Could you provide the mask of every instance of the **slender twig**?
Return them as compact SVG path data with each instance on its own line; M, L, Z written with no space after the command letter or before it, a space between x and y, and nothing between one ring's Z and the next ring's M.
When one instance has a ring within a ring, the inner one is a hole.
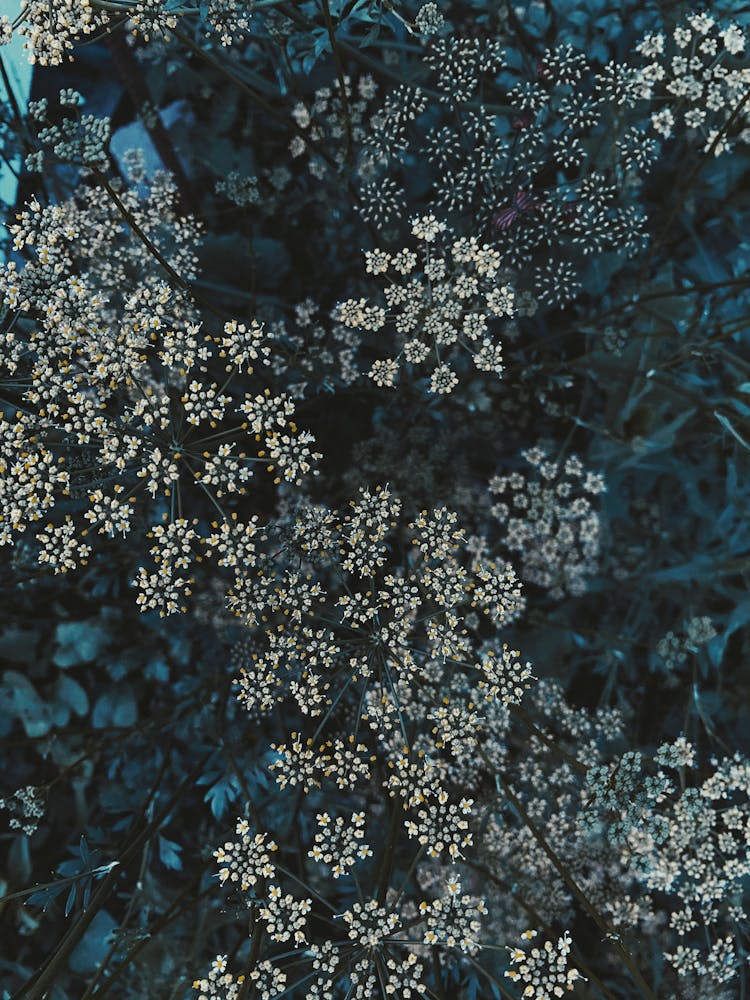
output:
M249 993L251 986L255 994L255 987L250 975L257 962L263 942L265 928L263 923L255 919L255 915L252 914L251 948L243 971L244 975L244 980L237 994L238 1000L245 1000Z
M105 982L97 988L93 996L98 1000L106 995L128 968L136 956L145 948L153 944L153 940L156 934L172 923L191 905L195 905L204 897L215 892L215 887L212 883L207 886L193 899L186 906L184 901L198 886L203 875L202 871L189 886L182 890L167 910L151 927L148 933L133 945Z

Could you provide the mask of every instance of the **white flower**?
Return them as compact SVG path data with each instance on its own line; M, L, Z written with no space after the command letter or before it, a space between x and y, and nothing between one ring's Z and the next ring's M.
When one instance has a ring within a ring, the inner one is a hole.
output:
M398 364L392 359L382 359L374 362L368 376L380 387L391 387L395 384L395 380L398 373Z
M428 243L434 242L439 234L447 229L445 222L440 221L431 213L420 217L417 217L412 220L412 235Z
M662 33L659 32L655 33L650 33L643 38L636 46L636 51L648 58L652 58L663 53L665 40Z
M439 394L449 394L458 383L458 379L455 373L447 365L443 364L434 369L430 379L430 391Z
M716 22L714 18L705 12L700 12L688 15L687 20L691 27L698 33L705 36L709 32Z
M736 55L743 51L746 43L745 35L738 26L733 24L720 32L720 36L724 44L725 50L732 55Z
M669 138L672 134L674 125L674 117L670 108L666 107L651 116L652 127L665 138Z
M424 35L429 35L437 33L443 26L445 22L443 16L436 3L431 2L424 5L419 11L415 19L415 23L420 33Z

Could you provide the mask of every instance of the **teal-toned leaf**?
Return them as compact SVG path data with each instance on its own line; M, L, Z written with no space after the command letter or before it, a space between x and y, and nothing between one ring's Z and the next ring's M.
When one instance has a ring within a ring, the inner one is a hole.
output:
M236 782L233 778L223 777L218 781L209 789L204 797L204 801L208 802L215 819L222 819L228 805L237 799L239 792Z
M57 680L55 688L58 699L78 716L83 717L88 713L89 707L89 702L87 694L81 685L75 680L67 674L60 674Z
M111 945L113 933L117 926L116 920L105 910L100 910L94 916L82 939L71 954L69 961L70 968L75 974L83 976L90 975L102 964Z
M182 846L160 835L159 834L158 841L160 859L167 869L178 871L182 869L182 861L180 857L182 850Z
M103 623L96 621L60 622L55 631L56 648L53 654L53 663L64 670L78 664L94 662L102 653L110 641L109 630Z
M95 728L114 727L127 727L133 725L137 719L137 706L132 688L128 685L123 685L112 691L104 694L96 701L92 715L92 721Z

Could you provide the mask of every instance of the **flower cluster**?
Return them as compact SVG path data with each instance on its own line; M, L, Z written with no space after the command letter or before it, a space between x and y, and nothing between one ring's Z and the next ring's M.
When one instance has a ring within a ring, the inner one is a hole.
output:
M241 838L239 842L227 842L213 853L220 867L219 872L219 882L237 883L242 890L246 891L255 886L259 881L275 878L276 870L270 859L272 854L278 849L274 841L267 841L265 834L256 834L253 838L249 832L250 828L247 821L239 819L236 826L236 834Z
M514 968L504 974L524 987L522 996L539 1000L545 1000L549 997L563 997L566 992L574 989L574 984L582 978L577 969L568 966L568 958L571 947L570 933L566 932L555 943L547 939L542 947L518 948L509 949L511 962ZM521 936L526 943L538 935L536 930L528 930Z
M547 589L554 598L568 593L579 594L585 590L588 578L597 572L601 540L599 515L592 501L606 489L601 475L586 470L577 456L570 456L564 461L554 459L540 446L526 451L523 456L534 472L525 475L519 471L503 476L496 476L490 483L490 491L501 498L493 505L492 512L504 527L506 546L521 554L522 575L525 579Z
M721 25L709 12L697 12L690 15L667 36L662 32L650 32L636 47L645 62L639 71L649 97L659 108L651 114L651 128L665 139L671 138L684 125L691 136L701 143L703 152L717 156L729 149L731 141L727 133L728 128L746 140L750 135L748 131L748 111L743 112L750 75L750 68L737 64L737 58L746 50L745 32L737 24Z
M88 0L63 0L51 4L45 0L22 0L17 32L24 40L23 44L30 63L45 67L59 65L65 57L69 57L76 42L92 34L107 23L109 19L108 13Z
M653 0L522 0L511 4L246 0L22 0L17 17L0 16L5 107L0 114L3 201L14 202L0 251L0 543L8 557L0 642L0 806L7 828L0 892L9 994L175 996L189 982L200 1000L558 997L730 1000L747 992L750 763L743 752L747 722L748 421L748 201L742 188L749 152L748 12L731 0L674 16ZM28 103L10 66L19 49L37 66Z
M272 617L264 633L268 651L253 656L238 680L239 696L248 709L270 710L277 700L291 696L305 716L323 716L341 689L360 688L363 701L374 714L370 725L392 731L403 712L422 711L409 703L417 694L415 679L423 677L431 689L451 664L470 666L482 698L496 698L504 704L518 700L530 675L526 666L500 644L497 648L461 623L474 608L499 628L516 620L525 605L513 569L483 560L470 560L461 550L462 537L455 515L443 509L422 513L413 523L402 526L410 536L413 553L407 572L392 565L401 504L385 487L362 491L346 513L338 514L317 506L300 505L288 527L287 551L303 560L297 572L281 572L271 563L246 582L240 575L230 598L234 610L256 624L263 606ZM285 752L308 760L311 768L325 767L326 754L306 745L298 736ZM442 742L453 724L438 698L434 717ZM349 580L345 589L337 582L342 578ZM395 719L389 713L399 704ZM330 580L337 588L329 592Z
M317 816L319 831L315 836L315 842L308 855L312 859L329 866L334 879L338 878L354 865L356 860L371 857L373 853L368 844L363 841L365 820L363 813L352 813L349 823L340 816L332 820L328 813L322 813Z
M8 823L10 829L20 830L27 836L32 836L38 828L41 819L45 813L46 797L43 790L34 786L27 786L16 790L9 798L0 798L0 810L4 810L11 814Z
M405 187L399 173L406 174L415 155L425 158L431 169L427 208L440 218L455 214L472 217L472 234L491 245L512 286L538 304L565 305L580 292L581 257L615 251L625 258L641 251L646 243L645 220L639 207L632 204L633 190L657 157L657 145L644 134L640 109L650 92L634 65L611 63L596 73L570 45L549 50L538 59L533 80L517 70L500 43L450 37L438 39L424 55L438 94L431 105L418 89L401 106L416 109L396 116L388 111L389 94L382 112L372 116L365 154L369 172L379 171L379 182L368 180L361 198L372 203L373 219L379 199ZM606 134L613 155L595 155Z
M483 918L487 916L488 910L483 899L461 891L463 886L454 872L446 880L443 893L430 902L422 900L418 906L419 913L425 918L426 926L423 940L425 944L432 946L440 945L446 948L456 948L466 954L476 954L481 948L480 932Z
M309 170L313 177L322 178L333 165L339 170L351 155L354 145L362 142L365 133L364 122L371 103L377 91L377 86L372 76L364 75L357 80L356 91L350 77L343 78L343 94L341 83L337 80L329 87L322 87L317 90L311 103L298 102L292 110L292 118L296 127L296 133L292 139L289 148L292 160L307 157ZM330 151L331 144L338 147L332 157Z
M665 955L681 977L697 973L720 983L734 980L741 960L732 929L740 910L740 888L750 871L750 850L747 843L750 830L750 803L747 792L750 763L738 753L730 758L714 761L715 770L700 784L686 788L680 795L668 797L663 793L654 800L654 819L645 828L640 825L631 828L628 841L631 866L647 890L669 893L672 901L669 924L679 943ZM659 755L668 768L691 769L695 765L694 749L687 743L675 748L663 748Z
M656 644L655 651L659 666L668 673L673 673L685 665L691 653L695 653L718 634L709 616L695 616L684 623L684 629L677 632L670 630L661 637Z
M241 974L235 977L227 971L227 955L219 955L214 960L208 974L205 978L194 981L192 985L194 990L198 991L196 1000L210 1000L217 997L223 1000L240 1000L243 994L245 981L249 982L255 991L255 995L263 1000L270 1000L284 993L287 978L285 973L267 961L261 961L246 974Z
M39 561L62 573L88 561L96 535L128 537L146 519L155 569L140 567L136 580L139 606L169 614L185 608L184 598L190 593L192 564L207 554L224 566L253 558L255 523L240 524L231 508L233 499L247 494L249 480L258 472L272 475L275 482L299 483L317 461L313 435L296 427L292 400L246 381L268 359L269 345L257 322L226 321L221 334L204 334L188 296L170 289L164 271L149 251L152 244L169 252L168 268L195 275L196 224L174 213L175 190L166 176L158 175L144 196L131 189L84 188L73 199L45 207L33 200L11 228L15 246L27 257L23 268L9 261L0 275L0 287L6 303L21 319L5 339L4 374L18 400L15 416L2 420L2 465L3 543L31 528L39 543ZM183 508L197 497L207 498L220 523L185 518ZM123 233L123 211L138 230Z
M365 255L367 273L384 276L388 282L382 297L385 305L373 305L363 299L343 301L336 309L336 318L347 327L383 336L385 326L392 327L397 351L396 356L375 360L368 375L379 386L393 386L403 365L421 366L429 362L434 366L429 379L429 391L436 394L448 394L457 386L458 378L449 361L461 359L461 350L470 356L476 369L499 376L503 373L502 344L496 328L514 314L514 296L511 287L499 283L500 261L498 252L488 243L480 244L476 238L456 239L446 224L431 214L412 220L412 234L418 242L416 252L405 247L394 255L385 251L368 251Z
M42 148L27 157L27 168L38 172L42 170L45 146L49 148L58 160L97 169L106 169L108 164L108 149L111 133L111 124L108 118L99 118L91 114L81 114L77 109L82 100L81 95L71 89L60 91L59 100L61 109L72 109L75 113L73 117L67 115L59 122L49 122L38 131L37 138ZM37 122L45 123L47 104L46 100L43 105L38 104L35 110L34 117Z
M400 501L386 488L363 490L342 512L304 503L291 511L283 535L284 560L265 562L261 576L253 578L251 626L265 641L252 643L238 677L239 700L259 718L291 698L312 735L294 729L283 744L274 743L269 768L281 789L294 788L309 797L334 786L362 802L380 786L392 816L385 846L376 832L384 819L373 814L366 842L364 809L335 817L327 810L317 812L317 828L306 851L311 888L319 881L321 864L337 879L350 874L361 898L340 913L349 949L340 942L335 955L314 942L313 927L303 921L304 902L285 892L277 881L286 868L265 833L250 834L247 820L238 821L239 842L230 841L216 851L220 881L248 893L273 942L312 943L314 980L323 997L347 968L357 996L369 996L379 980L416 995L424 993L420 950L428 946L472 956L481 946L481 924L488 911L482 897L464 890L455 866L469 861L475 842L475 799L458 788L477 779L475 756L479 739L487 750L497 752L508 723L509 706L519 704L531 682L530 666L490 636L518 619L524 604L513 571L468 554L455 515L442 508L423 512L411 522L403 521ZM398 893L381 883L368 899L369 886L396 843L415 844L415 881ZM241 583L231 600L240 611L248 591ZM405 566L398 553L405 543L412 549ZM404 931L416 922L420 930L417 942Z

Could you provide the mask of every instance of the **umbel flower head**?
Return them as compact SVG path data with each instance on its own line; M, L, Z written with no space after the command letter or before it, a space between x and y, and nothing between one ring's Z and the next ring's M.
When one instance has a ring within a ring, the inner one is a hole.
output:
M317 462L313 436L294 423L295 404L282 392L273 394L254 373L270 358L269 341L259 323L228 321L220 333L205 334L189 294L170 289L162 267L140 238L124 227L119 207L102 187L88 186L67 201L43 207L33 199L11 228L15 245L26 257L23 268L11 261L0 271L0 292L19 320L6 337L0 377L8 380L19 403L14 415L0 418L0 503L2 507L2 545L27 531L35 537L39 561L62 574L88 562L98 536L125 538L148 524L155 570L141 567L136 578L139 607L169 614L183 609L192 586L191 567L206 554L229 566L241 556L252 562L256 522L237 523L236 499L247 495L253 475L270 475L276 483L299 484ZM189 278L195 275L199 226L174 211L175 190L167 175L158 174L142 194L123 188L118 197L150 242L169 254L169 266Z
M351 299L339 304L334 317L349 328L377 334L382 340L385 328L392 329L397 353L393 357L375 360L368 375L379 386L394 387L399 372L405 367L421 368L428 363L433 365L429 380L429 391L441 395L450 393L458 384L458 377L451 363L451 359L460 360L464 351L472 358L476 369L500 376L503 371L501 339L497 331L503 320L514 315L514 297L512 289L499 281L500 261L498 251L474 238L455 238L446 224L431 214L412 219L412 234L418 242L416 252L407 247L394 254L380 250L365 252L367 273L383 277L388 282L382 294L383 304Z
M518 618L525 606L520 587L511 566L473 558L466 550L456 515L444 508L422 512L412 523L401 519L401 503L385 486L363 490L347 509L337 512L303 502L291 511L284 532L286 540L275 562L263 562L261 571L249 573L247 563L236 568L236 581L229 604L254 627L264 623L265 652L255 651L246 659L238 679L239 697L249 710L269 711L279 699L292 697L304 716L323 716L342 690L360 695L370 727L390 732L401 729L410 715L434 707L421 701L418 692L439 692L440 676L464 672L479 701L497 700L504 705L519 701L530 679L530 668L482 630L504 628ZM465 727L475 738L480 724L443 711L444 691L434 706L435 734L446 748L456 739L453 726ZM322 765L325 754L316 765L316 747L303 749L312 769ZM405 564L400 555L403 543L411 549ZM377 691L384 697L378 706Z
M536 1000L547 1000L551 997L563 997L568 991L572 991L576 982L583 978L576 968L567 966L571 945L570 933L566 931L555 943L549 940L545 941L542 947L535 946L524 948L520 947L508 949L513 968L505 973L506 977L524 986L522 996ZM538 932L534 930L528 930L521 935L525 944L533 941Z

